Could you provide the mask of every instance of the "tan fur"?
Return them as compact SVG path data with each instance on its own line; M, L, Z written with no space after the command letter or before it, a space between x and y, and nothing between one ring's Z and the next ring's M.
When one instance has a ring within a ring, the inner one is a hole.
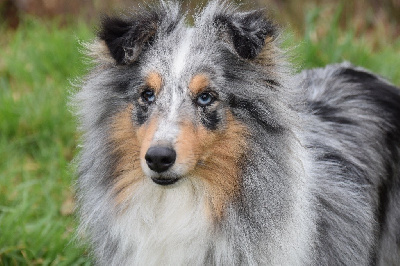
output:
M184 123L181 129L181 133L176 144L177 156L177 163L186 165L191 169L188 175L197 178L202 178L207 188L209 201L209 210L212 217L219 220L223 215L223 211L228 203L236 196L239 191L240 161L246 149L246 144L245 140L247 131L244 125L235 120L232 115L228 112L226 128L221 131L212 132L206 129L202 126L195 126L190 123Z
M277 72L275 68L271 68L271 66L274 66L283 64L282 60L283 60L282 56L282 51L277 46L275 38L271 36L270 36L265 39L265 44L261 51L258 55L253 61L258 64L261 65L265 66L266 75L272 80L280 80L281 73ZM266 81L266 85L270 85L268 86L274 85L267 82Z
M189 90L195 95L199 94L200 92L206 89L209 85L209 80L207 76L203 74L197 74L199 75L194 76L190 82L189 85Z
M157 119L154 119L138 128L134 127L131 117L133 106L129 105L128 107L118 114L115 117L111 132L111 139L115 147L114 152L118 158L118 162L113 175L116 178L114 188L116 195L116 203L119 204L123 203L129 196L133 190L136 183L146 177L144 175L141 168L140 162L148 148L152 137L156 128Z
M87 51L87 55L89 56L99 63L106 63L113 64L116 62L115 61L110 54L109 50L104 40L95 39L93 42L83 44Z
M162 78L159 74L155 72L152 72L148 74L146 80L146 85L150 88L154 90L157 95L160 91L162 86Z
M137 133L137 136L140 141L141 145L140 152L140 158L143 159L148 149L150 148L151 142L155 133L157 129L158 123L158 119L156 118L151 118L151 120L140 128L139 129Z
M182 122L176 145L177 158L176 163L188 169L187 174L190 178L201 178L204 182L208 192L208 210L213 219L220 219L223 215L223 211L228 203L233 200L239 191L240 161L246 149L246 138L247 132L246 127L234 119L232 114L228 112L226 126L222 130L210 131L200 125L195 125L190 121ZM111 138L115 146L115 153L119 159L114 174L116 178L114 188L116 195L116 203L121 204L125 202L134 190L136 184L141 180L146 178L141 169L140 161L145 155L151 144L152 138L157 128L158 118L152 118L149 122L138 128L134 128L131 117L133 106L130 105L116 116L112 128Z

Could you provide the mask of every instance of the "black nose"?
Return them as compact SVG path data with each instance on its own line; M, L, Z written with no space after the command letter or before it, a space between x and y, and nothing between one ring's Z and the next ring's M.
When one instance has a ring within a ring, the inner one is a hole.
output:
M176 152L172 149L167 147L163 147L158 146L149 148L145 156L146 162L149 168L154 171L160 173L165 171L169 169L174 163L176 159Z

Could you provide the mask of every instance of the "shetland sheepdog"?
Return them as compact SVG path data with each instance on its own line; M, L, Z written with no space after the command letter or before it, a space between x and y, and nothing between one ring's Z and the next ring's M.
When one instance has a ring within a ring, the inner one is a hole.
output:
M259 10L244 11L224 1L211 1L194 15L192 26L187 23L188 13L182 12L179 2L167 1L157 5L141 7L126 16L104 17L96 39L86 45L95 65L84 80L74 98L82 136L78 165L77 195L79 204L80 229L85 232L92 248L94 260L100 265L400 265L400 90L382 78L364 69L345 63L332 65L295 74L279 46L279 28Z

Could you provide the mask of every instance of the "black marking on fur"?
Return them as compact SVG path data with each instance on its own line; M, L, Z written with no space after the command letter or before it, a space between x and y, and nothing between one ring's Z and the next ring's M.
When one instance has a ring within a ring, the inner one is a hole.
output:
M340 70L340 75L343 75L350 79L351 81L356 82L364 82L373 80L377 80L377 77L370 73L364 72L366 71L357 70L353 68L344 68L341 72Z
M149 106L145 104L138 104L134 109L133 115L133 119L136 124L140 126L141 125L145 123L148 120L149 116Z
M128 92L130 84L130 80L123 80L118 82L117 82L116 86L114 88L117 93L126 94Z
M399 138L400 134L400 90L392 85L381 80L372 74L362 70L347 68L343 68L337 75L345 78L350 82L358 83L360 87L361 93L357 96L361 99L377 106L376 115L381 116L385 113L385 118L391 126L387 132L388 144L389 149L397 147L398 142L400 142ZM392 155L397 152L391 151Z
M215 110L209 111L205 110L207 108L202 108L204 109L204 112L202 116L201 117L201 121L202 123L207 129L212 130L216 130L221 121L221 117L219 113L219 110Z
M389 194L390 188L389 190L388 182L383 182L378 188L379 205L377 210L376 211L376 215L378 223L380 226L379 231L379 235L381 235L384 227L383 225L386 224L386 218L387 206L389 202ZM389 179L393 173L392 171L389 171L388 175Z
M265 81L268 87L272 89L275 89L281 87L281 85L278 81L271 79L265 79Z
M346 117L340 115L341 110L338 108L331 106L326 103L319 101L315 101L313 102L309 102L309 107L312 112L316 115L320 117L323 121L332 122L345 125L358 124L350 118Z
M234 47L239 56L246 59L254 59L261 51L265 44L265 40L268 36L275 37L277 33L277 28L272 22L264 18L263 12L259 11L252 11L254 12L240 13L234 15L224 14L217 15L214 20L215 24L226 30L230 36Z
M347 176L348 181L359 185L360 189L366 185L371 185L371 183L366 177L366 173L359 167L348 159L342 154L338 151L333 149L333 148L321 146L322 147L317 147L323 151L324 151L322 155L316 158L316 159L325 163L335 166L337 173L334 175L340 175Z
M127 20L117 17L104 17L102 21L102 27L98 37L105 41L112 57L116 60L117 64L129 64L135 60L146 45L151 45L152 42L158 27L159 19L159 15L155 12L149 12L145 15L140 16Z
M142 8L142 10L138 10L131 18L111 17L107 16L103 17L100 30L97 36L102 40L104 40L110 52L111 56L115 59L117 64L124 65L130 64L136 60L143 51L153 44L156 34L159 29L163 19L166 15L164 10ZM165 33L168 34L174 30L178 22L179 21L170 21L165 30Z
M385 233L387 223L388 215L388 207L391 202L392 193L396 193L394 191L400 191L400 170L391 162L397 162L398 165L400 161L400 154L392 147L398 147L400 143L400 139L386 138L387 147L389 147L392 160L386 163L386 172L387 170L386 178L378 187L378 195L379 203L378 207L375 211L376 220L378 221L379 229L378 236L381 240L383 234Z
M283 133L284 129L281 125L277 123L270 110L268 110L268 104L263 103L256 99L249 99L239 98L233 95L229 95L229 105L232 109L233 114L239 117L243 117L243 119L254 119L257 124L261 125L266 132L273 134L278 134ZM241 114L243 112L246 114Z

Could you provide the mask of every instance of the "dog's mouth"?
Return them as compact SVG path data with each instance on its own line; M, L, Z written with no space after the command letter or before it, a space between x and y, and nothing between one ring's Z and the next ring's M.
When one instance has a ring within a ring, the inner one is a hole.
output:
M177 182L180 179L177 177L172 178L164 177L153 177L151 178L153 182L159 185L166 186L171 185Z

